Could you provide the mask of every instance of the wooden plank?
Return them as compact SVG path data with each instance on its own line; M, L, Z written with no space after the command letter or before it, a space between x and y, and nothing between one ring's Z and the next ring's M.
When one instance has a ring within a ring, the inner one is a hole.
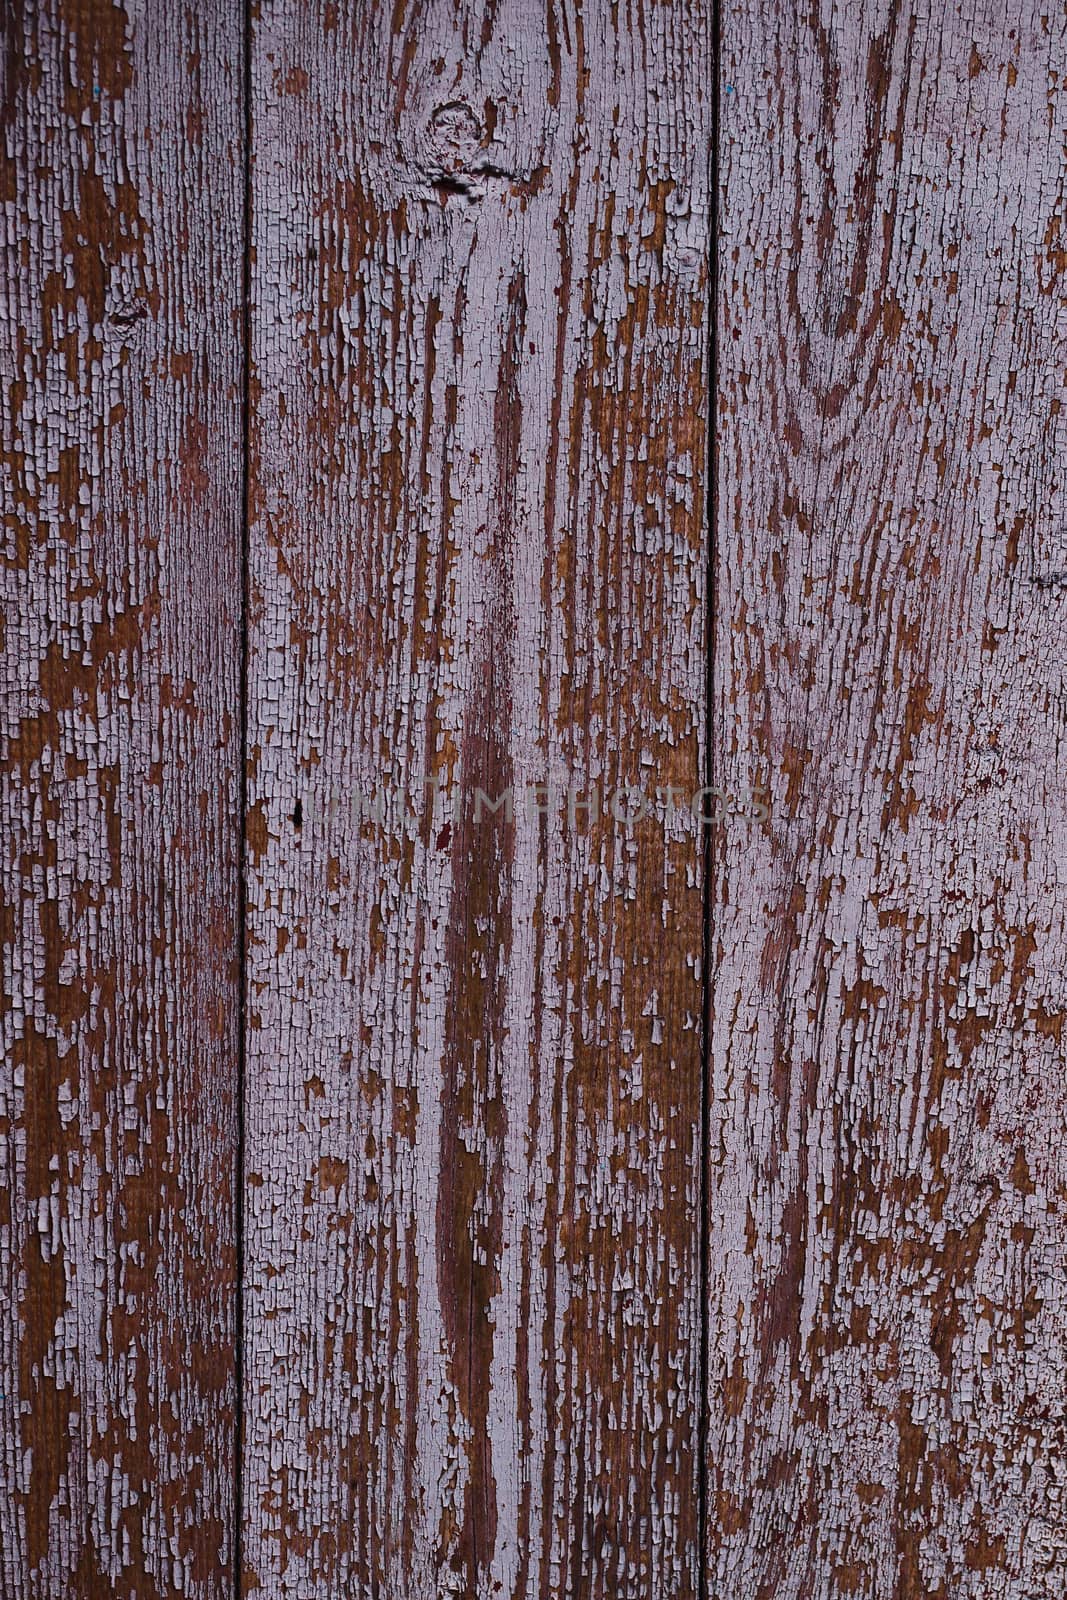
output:
M630 784L694 791L704 763L706 535L704 490L711 19L704 4L551 5L262 0L253 34L254 429L251 555L245 1587L271 1595L688 1596L695 1592L702 885L699 836L683 806L628 827L556 801L538 816L528 789L548 779L580 800ZM476 788L515 795L514 816L475 811ZM353 812L381 791L396 817Z
M740 0L723 6L713 771L726 789L755 774L770 783L770 820L754 834L725 826L716 837L713 901L708 1594L779 1600L849 1597L1053 1597L1064 1593L1067 1318L1064 827L1064 656L1066 611L1064 203L1067 37L1063 7L900 3L807 8Z
M5 6L3 200L4 695L0 773L4 1065L0 1077L0 1589L10 1598L218 1596L232 1591L236 1097L240 559L241 23L238 5L116 7L104 0L47 0Z

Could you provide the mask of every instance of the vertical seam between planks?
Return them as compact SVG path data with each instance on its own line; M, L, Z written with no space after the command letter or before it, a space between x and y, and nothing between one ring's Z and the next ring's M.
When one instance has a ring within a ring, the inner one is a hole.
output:
M702 1020L700 1062L699 1268L700 1326L698 1367L697 1490L697 1600L709 1600L707 1546L708 1506L709 1381L710 1195L710 1068L713 864L715 827L702 825L703 920L702 933ZM718 265L719 249L719 176L721 0L711 0L711 50L712 68L709 233L708 250L708 408L705 476L706 488L707 550L705 602L705 743L703 784L710 789L714 782L714 668L717 508Z
M235 1315L235 1374L233 1588L235 1600L241 1600L243 1589L244 1367L245 1219L245 1125L247 990L247 929L249 670L250 459L252 331L251 298L252 266L252 0L244 0L241 9L242 88L241 151L242 194L241 361L241 449L240 611L238 812L240 829L237 898L238 1031L236 1057L235 1241L236 1272Z

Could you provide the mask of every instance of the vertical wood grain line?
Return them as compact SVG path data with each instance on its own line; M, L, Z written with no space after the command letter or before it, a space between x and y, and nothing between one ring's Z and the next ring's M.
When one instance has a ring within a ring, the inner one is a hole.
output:
M241 8L242 102L242 227L241 331L242 341L242 414L241 605L239 683L240 754L238 781L240 840L239 844L237 937L238 967L237 1143L235 1165L235 1240L236 1262L235 1335L235 1432L233 1589L236 1600L243 1595L244 1421L245 1154L247 916L249 681L249 569L251 477L250 464L252 326L252 139L253 117L251 48L252 26L252 0L244 0Z
M712 895L715 829L702 829L703 862L702 1003L700 1068L699 1299L697 1517L697 1600L708 1600L707 1517L709 1411L708 1377L709 1367L711 1239L709 1167L710 1157L710 1025L712 953ZM707 551L705 612L706 642L705 716L706 720L704 785L711 789L715 782L713 707L714 673L717 446L719 234L719 128L721 0L712 0L710 18L712 85L710 111L708 276L709 280L708 315L706 485Z

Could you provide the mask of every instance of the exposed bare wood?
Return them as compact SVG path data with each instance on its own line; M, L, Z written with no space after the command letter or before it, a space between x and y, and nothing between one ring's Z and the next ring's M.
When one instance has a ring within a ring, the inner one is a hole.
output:
M245 1587L272 1595L681 1597L695 1593L701 886L699 837L683 805L628 826L566 805L631 784L691 793L701 780L705 707L705 442L710 24L704 5L406 4L268 1L258 9L253 49L254 386L251 657ZM515 814L475 812L477 787L494 799L512 789ZM528 791L548 779L564 795L539 816ZM379 792L397 801L395 818L353 814Z
M765 1600L871 1597L1025 1600L1063 1596L1067 1539L1067 1272L1064 1019L1067 948L1063 883L1066 594L1064 202L1067 24L1062 6L870 4L805 8L751 0L723 7L714 769L723 787L761 767L772 789L770 820L759 833L720 830L713 887L709 1595Z
M243 1590L272 1597L667 1600L716 1600L1062 1600L1067 1573L1067 1130L1065 832L1067 15L977 1L933 13L901 0L835 10L724 0L719 64L705 4L262 0L253 32L246 1230ZM3 116L4 505L0 917L0 1591L14 1600L212 1598L233 1592L239 705L243 32L237 7L47 0L6 8ZM710 630L713 779L739 802L713 837L707 1284L699 1260L703 840L688 803L702 781ZM705 459L712 80L717 69L721 127L714 626L706 615ZM701 1317L708 1335L707 1544L698 1550ZM771 811L756 828L742 797L762 782Z
M237 1030L236 905L240 547L240 19L237 5L116 7L103 0L5 6L3 197L3 669L0 776L3 1065L0 1086L0 1586L6 1598L218 1596L232 1590L235 1070Z

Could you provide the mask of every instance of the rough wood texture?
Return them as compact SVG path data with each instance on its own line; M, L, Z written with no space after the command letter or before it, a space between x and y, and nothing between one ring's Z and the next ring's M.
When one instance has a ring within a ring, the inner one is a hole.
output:
M237 6L116 8L106 0L5 6L3 122L3 397L0 407L4 492L0 920L3 1061L0 1090L0 1588L5 1598L219 1596L232 1590L235 1070L237 1027L236 906L240 548L240 20Z
M1067 954L1063 881L1067 503L1065 497L1064 129L1067 124L1067 34L1062 6L884 4L798 8L751 0L723 8L714 760L720 784L762 768L772 788L771 819L756 837L723 829L715 842L708 1594L758 1600L918 1597L1062 1600L1067 1542L1067 1271L1064 1019Z
M700 4L567 5L265 1L253 31L253 523L251 533L245 1587L278 1596L689 1596L695 1591L701 902L700 839L685 811L635 824L532 812L524 785L697 787L703 758L706 549L705 480L710 24ZM404 798L396 821L354 818L350 799L383 789ZM516 790L515 818L474 813L475 789ZM457 814L423 779L460 791Z

